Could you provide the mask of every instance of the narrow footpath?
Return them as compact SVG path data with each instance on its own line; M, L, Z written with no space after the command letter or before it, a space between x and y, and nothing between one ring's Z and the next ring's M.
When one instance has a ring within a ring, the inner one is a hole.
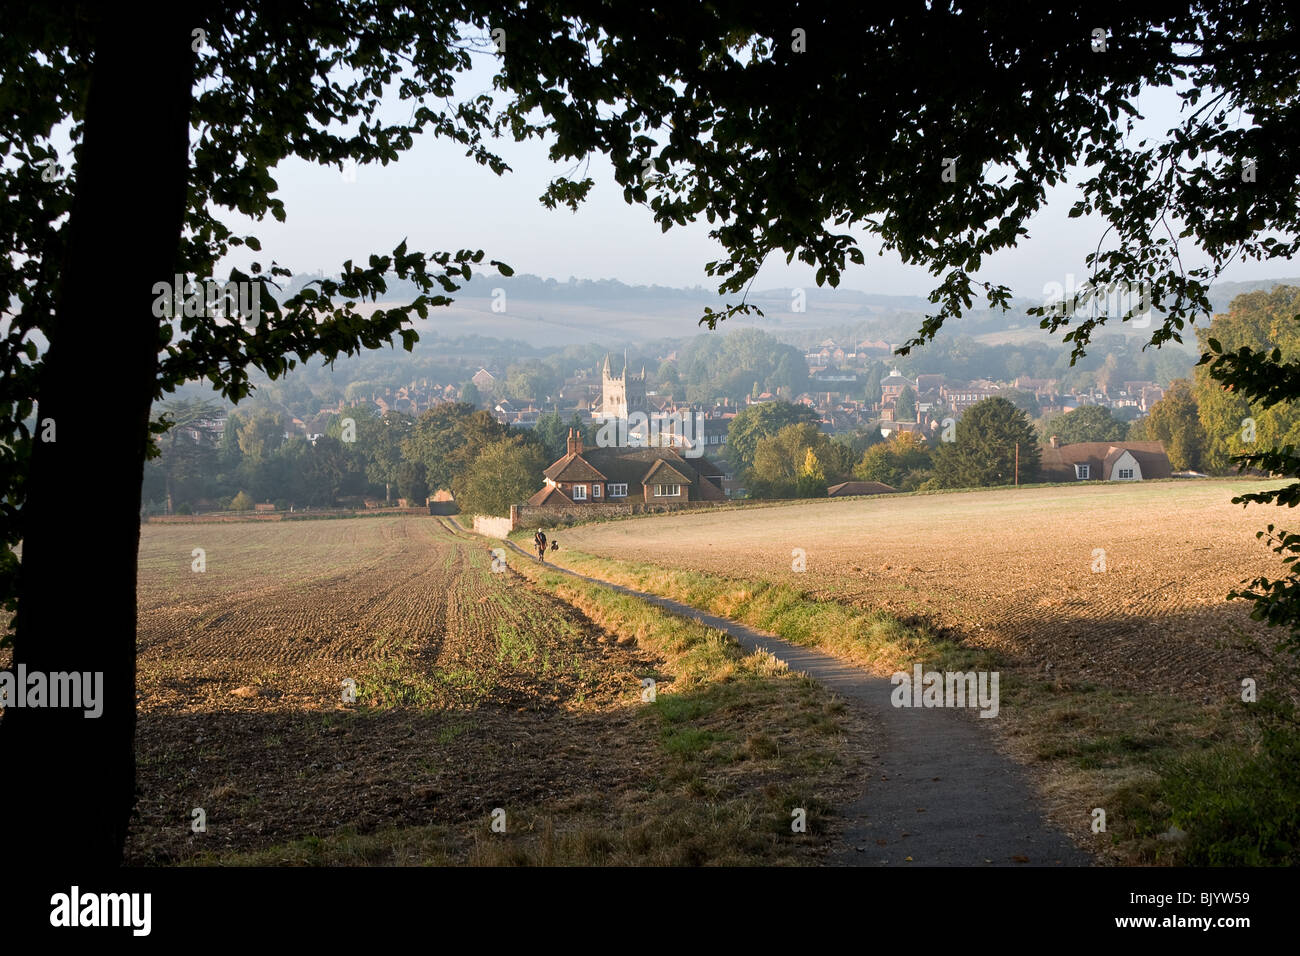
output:
M973 714L945 708L897 708L890 703L894 687L887 678L878 677L840 659L665 598L550 565L551 569L619 591L733 636L748 651L763 649L786 663L791 670L806 673L854 706L864 707L880 730L869 786L855 802L839 811L849 823L843 844L833 850L830 862L843 865L971 865L1092 865L1092 857L1044 819L1025 769L997 751ZM529 561L537 560L508 539L504 544Z

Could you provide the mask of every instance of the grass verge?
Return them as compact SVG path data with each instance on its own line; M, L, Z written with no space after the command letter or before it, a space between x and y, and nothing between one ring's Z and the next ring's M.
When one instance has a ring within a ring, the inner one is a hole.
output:
M1087 682L1043 679L1041 673L1010 665L989 652L880 612L813 598L788 585L608 559L566 549L557 555L565 568L678 601L852 661L878 674L910 669L916 661L935 671L1000 670L1001 678L1000 744L1034 772L1051 818L1104 860L1113 864L1290 865L1297 857L1294 805L1300 787L1277 753L1260 748L1260 732L1243 704L1205 704L1157 694L1135 694Z

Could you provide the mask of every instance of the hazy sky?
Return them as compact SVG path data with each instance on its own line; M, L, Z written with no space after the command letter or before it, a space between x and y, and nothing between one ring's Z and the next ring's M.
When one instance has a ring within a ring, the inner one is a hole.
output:
M424 135L395 165L358 167L351 182L337 170L295 160L281 165L275 173L288 214L284 225L269 219L253 229L264 243L263 263L272 256L296 272L336 272L343 261L389 251L404 237L413 249L430 251L477 248L512 265L517 272L557 278L614 278L630 284L716 287L703 265L720 257L720 246L708 237L708 222L661 232L647 208L627 205L603 157L594 156L590 167L597 184L580 212L547 211L538 200L547 182L563 168L548 161L542 141L496 143L496 150L514 169L500 178L468 159L456 145ZM1047 209L1030 225L1030 236L1020 247L989 260L980 278L1009 284L1018 295L1039 298L1046 282L1064 282L1067 273L1084 276L1084 256L1094 248L1105 227L1096 219L1068 219L1067 212L1078 192L1072 187L1052 191ZM937 282L923 268L903 265L893 253L878 258L875 245L866 244L867 264L848 268L840 286L885 294L926 294ZM759 289L814 285L814 269L773 255L752 287ZM1138 102L1153 129L1166 130L1177 117L1177 99L1168 91L1151 91ZM1223 279L1242 280L1285 276L1295 272L1288 264L1251 262L1232 266ZM477 93L490 90L489 70L479 68L462 78L461 90ZM410 105L395 115L409 116ZM243 266L247 257L230 260Z

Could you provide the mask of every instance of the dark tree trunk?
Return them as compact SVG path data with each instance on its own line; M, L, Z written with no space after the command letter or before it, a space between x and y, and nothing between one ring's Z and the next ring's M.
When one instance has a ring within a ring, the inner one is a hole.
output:
M102 672L102 715L95 720L74 709L10 708L0 722L0 748L6 766L0 792L9 805L2 820L23 865L117 865L135 800L136 578L142 479L150 408L156 386L160 320L152 314L152 285L175 275L186 196L193 59L190 31L183 15L163 5L144 16L127 16L108 7L95 27L95 50L65 263L38 396L38 421L55 421L55 441L35 444L27 486L19 609L15 627L14 662L32 672ZM178 809L177 827L187 825Z

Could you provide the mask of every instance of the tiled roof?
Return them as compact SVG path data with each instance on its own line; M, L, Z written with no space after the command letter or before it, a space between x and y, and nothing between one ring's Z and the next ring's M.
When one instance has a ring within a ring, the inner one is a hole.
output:
M644 448L619 447L590 449L583 454L593 468L597 468L608 480L616 483L641 484L656 463L663 459L688 482L694 482L700 474L720 475L724 472L705 457L685 459L674 449L666 447Z
M601 481L638 487L646 483L685 484L692 488L692 500L725 500L725 495L717 483L725 474L724 470L705 456L685 458L675 449L670 447L638 448L634 447L589 448L580 455L566 455L543 472L552 482L561 481L569 482ZM529 500L529 504L562 504L571 500L549 484Z
M668 460L661 458L651 466L642 479L642 483L666 483L691 484L694 479L673 466ZM692 471L686 467L685 471Z
M1169 478L1172 470L1161 441L1129 442L1087 442L1068 444L1053 448L1049 445L1041 450L1040 465L1043 472L1050 474L1057 473L1067 478L1074 478L1074 465L1088 464L1092 474L1104 478L1108 477L1113 464L1126 451L1132 454L1140 467L1144 479Z
M555 505L566 504L574 505L574 502L555 485L547 485L527 500L527 505L534 506L549 504Z
M589 453L583 455L568 454L554 463L544 471L544 475L554 481L598 481L609 480L607 475L596 469L586 458Z

